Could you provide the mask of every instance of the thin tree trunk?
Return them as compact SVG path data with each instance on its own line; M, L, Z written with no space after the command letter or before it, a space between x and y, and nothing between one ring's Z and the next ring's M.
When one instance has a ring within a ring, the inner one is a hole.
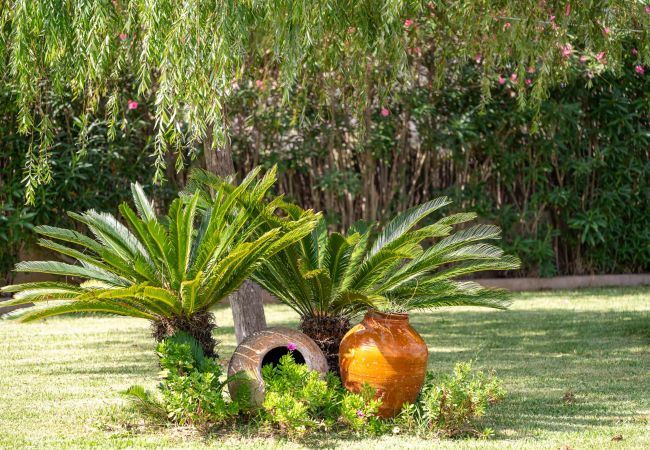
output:
M250 280L246 280L237 292L229 296L236 337L238 344L249 335L266 328L266 322L262 299L262 289ZM204 145L204 149L206 169L222 177L230 175L235 173L230 145L227 143L219 149L212 149L213 136L211 127L208 131Z

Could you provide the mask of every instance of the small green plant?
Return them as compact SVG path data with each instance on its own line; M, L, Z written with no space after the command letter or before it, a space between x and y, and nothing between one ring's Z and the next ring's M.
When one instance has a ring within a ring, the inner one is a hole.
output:
M350 429L358 433L375 431L379 425L379 419L375 416L381 401L374 399L376 390L366 385L360 394L349 393L342 387L339 378L330 372L323 379L318 372L310 370L306 365L296 363L290 353L282 357L276 366L267 365L262 368L262 374L265 384L266 396L259 413L262 423L269 425L291 436L301 436L312 430L329 430L338 427Z
M486 438L492 435L493 431L488 428L480 430L475 425L476 420L484 415L488 406L493 404L504 398L505 392L501 386L501 381L493 375L487 375L481 371L473 371L470 362L463 362L455 365L453 376L446 376L439 380L435 379L432 373L428 373L422 390L415 404L405 405L400 414L395 421L397 426L420 435L432 435L451 438L466 436L482 437Z
M205 356L200 344L188 334L180 332L158 344L161 370L160 399L140 386L132 386L125 393L144 414L155 419L166 418L179 425L190 425L200 430L205 431L238 415L241 409L239 404L244 404L245 399L241 397L232 401L225 395L225 387L233 378L223 380L221 366L212 358ZM247 392L243 391L241 395L245 396Z

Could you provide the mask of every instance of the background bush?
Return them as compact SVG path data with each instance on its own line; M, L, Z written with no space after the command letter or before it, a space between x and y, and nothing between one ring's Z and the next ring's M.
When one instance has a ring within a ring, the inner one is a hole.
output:
M277 102L258 103L253 87L241 91L236 106L242 114L234 124L232 147L242 173L257 164L280 164L280 188L303 206L325 211L334 222L346 227L358 219L383 220L408 207L443 194L453 197L457 210L475 210L485 221L498 223L503 229L507 252L514 252L523 259L522 274L545 277L560 274L639 272L650 270L650 76L636 73L632 58L623 73L574 79L550 92L550 96L538 109L522 105L509 79L502 87L495 79L492 102L482 106L476 65L449 74L441 89L431 89L433 81L424 74L418 86L400 86L392 100L377 101L368 112L367 135L359 139L360 125L336 99L313 99L313 108L301 122ZM528 74L534 85L536 73Z
M310 98L309 108L298 113L287 109L271 83L242 82L229 108L233 113L231 141L236 167L242 174L259 164L279 164L279 189L304 206L325 211L333 227L345 227L359 219L384 220L407 207L444 194L453 198L456 210L475 210L484 221L498 223L504 230L505 250L519 255L524 263L518 275L547 276L566 274L641 272L650 270L650 98L650 76L636 73L631 58L625 72L571 80L552 91L539 109L522 106L509 80L501 87L495 80L491 102L483 107L474 64L448 74L440 89L434 87L426 71L416 85L398 85L391 99L376 99L366 115L366 122L359 125L346 105L336 101L345 95ZM18 135L11 95L5 91L0 106L0 173L0 272L5 272L14 264L18 248L33 239L29 228L35 224L68 224L63 210L91 208L111 211L128 196L128 182L139 180L150 193L153 170L150 149L152 120L143 105L124 118L127 128L119 129L115 141L106 141L106 125L99 119L88 136L87 155L81 158L76 144L75 105L61 105L52 152L53 183L40 190L37 208L25 208L21 180L28 137ZM185 177L168 171L170 182L157 189L154 197L169 198Z
M54 127L55 132L50 150L50 158L52 162L51 183L38 188L36 207L25 206L25 188L23 184L25 157L31 138L17 133L16 110L11 90L5 86L0 93L0 285L10 283L12 275L10 271L17 260L20 248L28 248L37 240L31 229L36 225L43 224L68 227L74 226L75 222L67 218L66 211L83 211L91 208L116 214L118 204L130 198L130 182L138 181L145 186L146 192L153 193L158 202L157 206L164 208L170 199L176 195L176 179L172 178L170 182L158 187L151 185L154 171L150 154L151 125L145 110L133 111L126 128L117 130L114 140L107 139L107 124L99 118L92 123L88 135L80 137L77 124L81 119L78 114L79 106L73 103L58 107ZM81 138L85 139L85 147L78 145Z

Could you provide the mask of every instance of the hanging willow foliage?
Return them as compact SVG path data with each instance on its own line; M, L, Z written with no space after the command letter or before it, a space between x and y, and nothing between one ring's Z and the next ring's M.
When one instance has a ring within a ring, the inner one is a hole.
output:
M634 39L645 62L649 61L650 8L641 0L576 1L512 0L491 1L437 0L326 0L320 1L192 0L6 0L0 5L0 54L6 67L1 80L16 89L21 133L34 133L35 142L28 154L25 179L28 201L33 201L34 187L49 180L49 149L52 142L51 106L46 99L70 96L83 100L85 114L106 114L110 128L126 125L127 99L121 96L125 83L131 83L140 100L152 100L157 133L155 151L159 179L163 173L166 151L176 151L178 169L211 127L215 145L225 142L227 113L222 106L243 79L256 79L260 84L271 83L282 88L285 102L301 115L301 89L321 92L324 99L331 95L341 96L362 115L373 100L388 95L394 83L408 83L416 77L423 64L411 65L425 47L435 57L425 65L442 81L444 68L470 58L480 60L483 68L481 83L486 100L499 72L522 80L521 101L543 99L549 86L566 79L580 60L586 71L620 70L624 42ZM535 67L538 75L533 86L523 83L527 67Z

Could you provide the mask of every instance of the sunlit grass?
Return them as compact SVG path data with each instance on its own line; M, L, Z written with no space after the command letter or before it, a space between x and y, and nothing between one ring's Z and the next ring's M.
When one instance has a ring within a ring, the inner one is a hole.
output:
M428 441L400 435L374 439L344 441L322 436L302 443L246 437L232 431L205 439L186 429L149 427L126 407L118 392L135 383L154 388L158 370L147 323L133 319L92 317L55 318L34 325L0 321L0 448L51 447L167 447L260 448L322 446L353 448L536 448L553 449L565 445L575 448L650 448L650 289L612 289L575 292L519 294L511 310L503 312L470 308L453 308L412 316L412 323L427 341L430 351L429 368L439 373L449 373L456 361L473 360L476 367L497 371L509 393L505 401L491 409L483 424L497 431L492 440ZM234 349L234 336L229 309L217 310L221 354L226 358ZM296 325L297 316L278 304L266 306L269 325ZM573 404L562 399L568 391L576 398ZM623 441L611 442L614 435L623 435Z

